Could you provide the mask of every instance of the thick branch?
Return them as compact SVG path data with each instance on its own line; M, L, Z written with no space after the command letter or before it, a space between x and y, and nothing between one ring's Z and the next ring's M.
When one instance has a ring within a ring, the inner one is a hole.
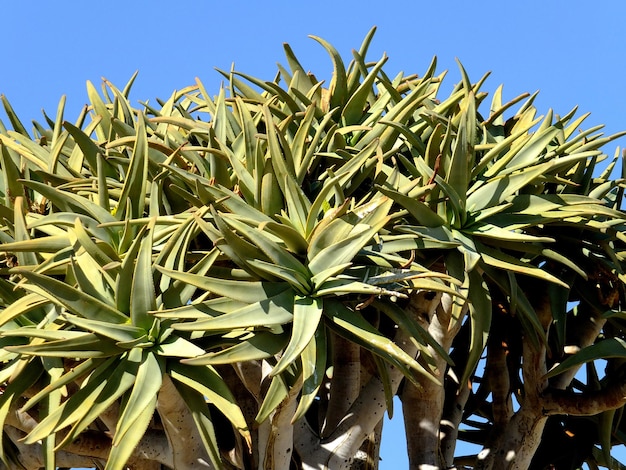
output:
M465 407L471 391L471 382L461 387L457 377L451 377L448 379L454 383L452 391L445 400L444 409L440 425L441 451L444 462L447 469L453 467L454 459L460 424L462 420Z
M361 390L359 395L337 427L328 438L321 441L306 422L298 423L295 434L297 447L303 462L303 469L321 469L344 470L350 468L351 462L364 441L376 427L384 415L386 407L384 387L379 376L373 376ZM416 357L418 350L411 337L404 330L399 330L394 340L399 347L412 357ZM398 388L404 377L401 371L389 365L389 375L392 391L397 392ZM439 298L428 295L430 303L426 310L430 312L431 318L439 302Z
M540 442L547 417L543 412L543 394L548 385L545 375L547 371L546 358L546 344L535 345L525 334L522 338L522 372L524 383L524 394L519 409L507 423L501 415L502 421L501 426L494 426L488 443L479 454L476 469L481 470L495 469L520 470L529 468L530 463ZM550 299L546 293L540 291L532 298L536 314L546 332L552 320Z
M25 436L24 432L12 426L4 426L4 431L18 449L18 457L22 465L28 470L41 468L44 464L43 459L43 451L41 443L27 445L20 441ZM105 460L74 454L66 450L62 450L55 453L56 465L61 467L74 468L94 467L94 460Z
M291 387L287 396L271 415L269 419L264 422L259 429L258 433L259 443L259 469L289 470L294 440L293 435L294 431L291 420L296 410L297 404L297 399L303 383L300 380L299 383Z
M172 464L173 468L184 470L209 469L213 468L192 416L184 401L167 375L163 375L163 383L158 397L157 408L171 448Z
M360 361L360 347L356 344L336 334L333 334L333 372L329 394L328 406L325 419L321 431L322 438L331 434L337 426L357 397L359 393L361 384L360 379L361 362Z
M429 353L434 358L439 376L440 384L427 379L421 380L420 387L406 381L401 395L405 425L405 429L412 431L407 434L407 446L410 468L416 468L420 465L431 465L437 467L441 465L440 450L440 427L444 401L443 374L446 368L446 362L429 346ZM441 304L442 297L440 293L430 300L424 297L427 293L421 293L412 297L410 305L407 309L417 320L445 350L449 350L453 337L449 334L448 327L450 318L449 313ZM446 302L446 306L450 306L452 302Z
M543 400L544 398L543 413L546 415L560 415L591 416L606 411L616 409L626 404L626 383L620 382L608 386L598 391L590 391L582 393L575 393L563 390L550 390L544 393Z

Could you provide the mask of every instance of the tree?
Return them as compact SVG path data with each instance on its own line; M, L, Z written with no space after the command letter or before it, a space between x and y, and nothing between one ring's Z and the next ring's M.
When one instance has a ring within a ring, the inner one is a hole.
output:
M89 102L74 124L64 120L64 102L29 133L3 96L3 103L13 129L0 128L0 237L6 257L0 270L1 454L6 468L96 467L110 469L287 468L377 469L383 414L393 414L393 396L401 397L411 468L576 468L581 464L619 467L610 454L612 445L626 442L621 414L626 397L624 324L625 215L621 209L625 179L612 177L620 152L605 165L601 147L624 134L603 137L598 127L579 131L586 116L537 116L532 96L525 94L503 104L501 87L491 97L460 68L462 80L446 98L436 98L445 74L437 74L434 59L423 76L384 73L385 55L375 63L365 59L374 29L346 68L339 53L323 39L315 38L328 52L335 68L328 86L306 71L287 44L286 64L271 83L237 72L220 71L228 85L210 96L200 81L153 105L134 108L128 101L133 78L122 91L105 80L100 93L88 82ZM458 440L481 445L478 455L461 456L455 451Z

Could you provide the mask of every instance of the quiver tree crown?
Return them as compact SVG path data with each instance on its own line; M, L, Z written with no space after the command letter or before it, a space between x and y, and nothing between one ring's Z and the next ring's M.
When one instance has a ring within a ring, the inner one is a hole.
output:
M473 83L460 65L461 80L446 97L439 94L444 74L437 74L435 59L422 75L386 74L386 55L374 61L366 58L373 30L347 65L330 43L315 37L333 61L332 79L323 82L306 70L286 44L286 62L272 82L234 71L220 71L226 84L211 96L200 80L165 99L135 107L128 98L134 78L121 90L105 80L100 91L88 82L89 103L74 122L66 120L63 98L55 114L27 130L3 96L3 102L12 130L0 127L0 239L5 257L0 272L0 421L4 426L2 454L7 465L36 448L34 459L52 469L86 441L106 444L90 458L112 470L135 464L150 438L169 451L162 464L187 469L190 461L205 459L209 466L251 468L265 462L313 465L324 443L347 434L346 447L334 452L349 462L369 434L378 432L384 410L393 413L393 396L403 390L438 390L466 411L451 422L475 429L454 437L486 445L490 434L551 387L584 391L605 386L594 374L594 359L623 356L624 246L623 178L612 176L620 155L607 159L600 147L624 134L603 137L599 127L580 130L586 115L537 115L531 94L503 102L502 86L491 95L483 91L486 76ZM605 417L597 440L608 450L621 431ZM501 349L506 380L494 380L497 343ZM572 382L573 371L588 363L588 382ZM443 442L438 458L452 465L454 448ZM185 425L191 438L181 446L179 427ZM578 326L596 318L597 331ZM347 431L358 425L366 432L356 437ZM487 367L476 368L487 347ZM608 363L620 371L622 358ZM381 412L371 414L373 401Z

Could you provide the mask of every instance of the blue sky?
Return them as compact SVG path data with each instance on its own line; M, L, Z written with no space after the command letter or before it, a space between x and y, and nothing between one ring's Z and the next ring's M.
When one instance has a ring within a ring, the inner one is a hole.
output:
M438 57L439 70L451 70L446 80L449 88L460 78L454 60L458 57L474 81L486 72L493 71L483 90L492 92L503 82L505 102L523 92L541 91L535 103L541 115L550 108L562 115L579 105L580 113L592 112L584 127L605 123L607 135L626 129L626 29L624 25L626 3L615 1L586 2L557 0L516 2L492 1L370 2L366 0L300 2L288 1L132 1L91 2L58 0L54 2L15 1L2 4L0 93L6 95L25 124L33 119L40 120L42 107L54 117L60 95L67 95L66 119L73 120L87 100L85 81L90 80L98 86L103 76L121 88L136 70L140 70L131 98L135 102L169 97L172 91L192 84L197 75L209 90L217 91L222 77L213 68L229 69L234 61L236 69L270 81L274 76L277 62L284 62L282 44L288 41L305 67L319 78L329 79L331 67L325 51L307 35L319 35L333 44L349 62L351 50L358 48L367 31L375 25L379 28L370 51L370 59L379 59L385 51L390 58L386 66L387 73L424 73L434 55ZM389 426L384 442L382 470L407 467L397 425ZM605 150L612 156L614 144ZM402 419L398 409L394 422ZM626 147L624 138L618 144Z

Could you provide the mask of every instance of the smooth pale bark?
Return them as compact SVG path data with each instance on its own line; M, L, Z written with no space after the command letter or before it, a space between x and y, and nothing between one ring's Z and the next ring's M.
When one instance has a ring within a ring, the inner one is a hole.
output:
M329 437L323 440L314 432L306 422L297 422L295 430L295 445L302 460L302 469L307 470L347 470L351 469L352 462L362 444L375 429L384 416L386 408L384 389L383 385L378 377L373 377L361 391L359 396L337 428ZM403 375L395 369L391 371L393 386L397 389Z
M269 419L260 426L258 434L259 444L259 470L271 469L278 470L289 470L293 449L294 436L291 420L296 410L298 402L298 397L301 387L301 383L291 388L287 396L270 416Z
M375 430L371 433L361 447L354 459L350 470L377 470L379 467L380 457L379 459L383 425L382 419L376 426Z
M336 428L358 396L361 388L361 364L360 347L354 343L336 334L332 334L333 350L333 360L332 385L328 394L328 401L325 418L321 430L321 434L322 438L329 436Z

